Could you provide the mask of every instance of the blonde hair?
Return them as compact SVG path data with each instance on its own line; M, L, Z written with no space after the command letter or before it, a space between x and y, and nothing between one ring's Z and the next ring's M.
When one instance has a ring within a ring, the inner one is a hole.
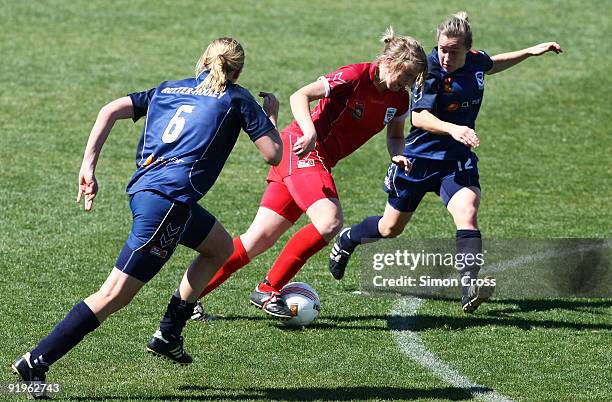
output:
M203 82L198 85L197 89L202 90L206 89L216 93L220 93L224 91L228 80L231 79L233 74L241 71L244 64L245 56L243 48L239 42L232 38L226 37L222 37L212 41L208 46L200 58L196 66L196 77L206 70L210 71L208 75Z
M439 40L440 35L456 38L463 38L466 49L471 49L472 45L472 33L467 13L464 11L460 11L451 16L439 25L437 29L437 40Z
M421 44L415 38L408 36L396 36L393 27L389 26L380 41L385 44L382 54L377 57L376 61L379 63L385 59L389 61L389 69L394 72L413 65L417 70L417 74L415 82L416 87L420 87L424 81L427 71L427 56Z

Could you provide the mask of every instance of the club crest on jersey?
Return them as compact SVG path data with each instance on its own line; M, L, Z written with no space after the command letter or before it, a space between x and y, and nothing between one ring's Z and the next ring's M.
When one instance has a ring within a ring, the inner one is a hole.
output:
M421 86L421 88L414 91L413 94L413 103L415 103L421 100L423 95L423 89Z
M484 89L484 72L480 71L475 73L475 76L479 89L482 90Z
M353 119L359 120L362 119L364 112L364 104L361 102L356 102L354 106L354 109L352 115Z
M390 107L388 108L387 108L384 120L384 124L387 124L392 120L395 115L397 111L397 108Z

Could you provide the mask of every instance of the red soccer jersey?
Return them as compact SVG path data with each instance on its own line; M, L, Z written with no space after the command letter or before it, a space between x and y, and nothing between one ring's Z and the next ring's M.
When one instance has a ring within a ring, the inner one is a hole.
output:
M379 93L374 84L377 66L373 63L361 63L341 67L337 70L320 78L324 82L326 89L326 97L321 99L311 112L311 116L317 133L317 142L316 149L326 155L331 167L335 166L337 162L352 153L376 134L383 130L393 117L404 115L409 109L409 93L403 89L397 92L387 90ZM294 120L285 130L302 135L301 129Z

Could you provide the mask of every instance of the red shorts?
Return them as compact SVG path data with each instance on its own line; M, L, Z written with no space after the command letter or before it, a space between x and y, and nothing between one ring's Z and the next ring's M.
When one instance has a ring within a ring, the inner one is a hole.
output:
M283 158L279 165L271 168L267 178L268 184L261 201L260 206L273 210L293 223L315 202L321 199L332 198L339 198L327 161L323 153L316 148L305 157L300 159L291 151L295 140L302 135L285 131L281 135L283 143Z

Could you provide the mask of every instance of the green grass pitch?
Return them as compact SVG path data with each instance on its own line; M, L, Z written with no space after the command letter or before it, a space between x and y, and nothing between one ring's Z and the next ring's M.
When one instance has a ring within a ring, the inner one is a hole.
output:
M475 47L496 54L551 40L559 41L566 53L531 59L504 73L487 78L487 89L477 126L483 196L479 220L484 236L492 238L610 237L612 216L612 144L610 140L612 69L612 33L608 3L594 0L542 1L291 1L162 1L0 0L0 44L2 88L0 99L0 384L15 380L9 370L12 360L33 346L77 302L97 289L109 272L128 233L131 219L124 187L134 168L134 154L142 123L118 122L107 142L97 169L100 190L93 213L85 214L75 203L77 176L85 143L99 108L112 99L157 85L162 80L189 77L204 47L217 36L233 36L241 41L248 55L240 83L254 92L274 91L281 101L280 126L290 123L289 95L301 86L344 64L373 60L381 49L378 39L390 24L400 33L417 37L429 51L435 44L435 26L448 15L464 9L471 15ZM322 297L322 312L315 326L301 331L288 331L247 304L249 294L294 230L204 301L208 309L222 318L212 324L188 323L185 348L198 359L190 368L180 368L149 357L143 350L192 254L183 248L135 300L51 368L48 380L62 383L66 400L392 400L463 400L475 396L441 378L403 353L395 335L403 321L391 315L396 299L363 297L351 293L360 287L356 268L338 283L327 273L327 248L309 261L297 278L314 286ZM496 300L483 306L475 316L463 316L456 301L426 300L417 313L412 331L435 357L471 381L513 400L612 400L612 299L566 300ZM235 235L245 231L255 213L268 170L251 143L242 135L214 189L201 202ZM343 203L346 225L383 210L386 198L381 189L388 158L383 134L338 165L334 174ZM453 237L453 222L437 198L428 194L402 239ZM14 396L0 394L0 399L15 400Z

